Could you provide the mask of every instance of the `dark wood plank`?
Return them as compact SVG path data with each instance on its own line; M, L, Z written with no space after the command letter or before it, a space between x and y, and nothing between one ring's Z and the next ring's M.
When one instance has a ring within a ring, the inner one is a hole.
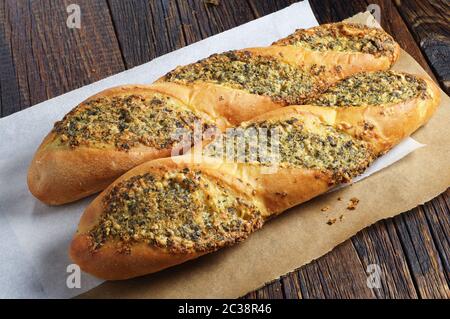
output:
M294 0L285 0L269 1L251 0L247 0L254 13L256 17L260 17L274 12L282 9L292 4L297 2L301 2L302 1Z
M301 291L300 285L300 281L296 272L292 272L282 277L281 279L283 287L283 292L286 299L302 299L303 297Z
M21 99L16 76L9 38L11 31L7 31L7 23L6 2L1 1L0 4L0 78L0 117L6 116L20 109L21 103Z
M71 29L67 27L66 22L68 15L66 8L72 1L54 1L50 0L36 1L22 1L7 0L1 2L2 20L2 41L0 82L2 91L2 109L2 115L5 116L21 109L119 72L124 69L123 63L110 18L106 1L93 1L83 0L77 1L81 9L81 29Z
M402 252L402 247L396 232L395 225L391 219L386 221L381 221L369 228L362 231L351 239L360 257L364 268L367 269L369 265L378 265L381 269L381 288L372 290L378 298L418 298L405 256Z
M194 0L163 0L147 1L133 0L129 1L109 0L111 12L127 68L142 64L156 57L215 34L239 25L255 18L246 2L239 0L228 0L225 6L222 2L217 6L209 5L202 1Z
M429 224L435 244L442 262L448 283L450 284L450 216L450 188L445 193L429 202L425 204L425 215Z
M255 18L251 12L250 8L246 2L241 0L229 0L225 1L222 1L220 5L216 6L205 6L204 9L207 13L211 23L215 29L219 32L221 32L240 25L254 19ZM195 1L190 2L193 5L198 4L201 2ZM198 7L197 12L204 11ZM205 20L200 20L199 23L205 23Z
M367 286L367 274L363 266L351 241L346 241L335 249L329 253L315 261L299 269L298 274L303 298L331 298L335 299L354 298L376 298L374 291Z
M255 293L254 297L257 299L282 299L284 298L283 291L283 287L282 283L279 278L276 280L271 282L266 285L260 289L256 290Z
M224 2L222 0L218 6L208 5L201 1L191 0L176 0L180 14L184 23L186 33L191 35L192 41L188 42L189 44L198 40L199 40L198 36L202 39L207 37L227 30L252 20L256 18L255 17L247 3L241 0L231 0Z
M181 24L173 2L161 1L149 1L133 0L129 1L111 0L109 5L116 33L119 40L121 49L125 62L127 68L142 64L156 57L172 51L185 45L185 41L181 29L176 26Z
M425 216L429 212L426 206L420 206L407 214L396 216L394 219L401 242L407 255L408 261L411 268L411 273L414 279L419 294L421 298L450 298L450 290L441 259ZM449 213L444 211L439 218L443 220L447 219L444 223L448 223Z
M412 34L422 50L436 75L441 87L450 95L450 2L446 0L425 1L419 0L412 0L404 1L396 0L395 3L399 12L408 26Z

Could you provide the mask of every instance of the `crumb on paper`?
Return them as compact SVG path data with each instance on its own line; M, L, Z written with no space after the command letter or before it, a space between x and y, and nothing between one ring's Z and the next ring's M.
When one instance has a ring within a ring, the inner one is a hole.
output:
M326 206L320 209L322 210L320 211L324 212L329 210L329 206Z
M337 201L342 201L342 199L343 198L339 197L338 196Z
M220 5L220 0L204 0L204 3L207 4L216 6Z
M330 225L334 225L332 224L336 223L336 218L330 218L329 220L328 218L327 224Z
M350 199L348 203L347 208L349 210L355 210L359 202L359 199L355 197L354 197Z
M344 215L342 214L339 216L339 220L342 221L344 219Z

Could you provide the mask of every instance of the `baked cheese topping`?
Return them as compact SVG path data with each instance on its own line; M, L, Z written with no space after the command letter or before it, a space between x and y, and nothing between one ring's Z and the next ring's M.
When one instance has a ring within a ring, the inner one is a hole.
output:
M205 156L217 157L227 160L231 160L268 165L293 166L332 172L335 183L345 182L362 173L373 160L374 156L367 143L353 138L349 135L337 130L333 127L322 123L318 120L314 121L304 121L300 118L292 118L280 121L265 121L251 124L243 127L242 135L231 135L223 134L205 148ZM265 129L262 135L255 136L255 130ZM269 138L264 137L266 133L270 134Z
M304 99L317 93L324 85L318 76L326 70L322 67L314 66L307 70L291 65L271 57L265 57L252 54L247 51L232 51L221 54L216 54L199 62L177 68L166 75L164 81L175 82L185 84L199 82L206 82L224 85L233 88L241 89L253 94L268 96L275 101L285 102L289 104L301 104Z
M211 251L230 244L245 238L256 229L262 226L262 220L260 212L252 203L236 195L233 190L222 183L205 175L199 171L185 170L167 173L162 177L157 177L149 173L138 175L121 182L114 187L104 199L104 212L98 225L90 233L93 240L93 250L99 248L108 240L114 240L120 243L125 252L134 243L143 242L175 252L204 251Z
M336 23L332 24L327 24L308 29L300 29L286 38L278 41L273 44L278 45L293 45L319 51L355 52L368 53L377 56L393 56L396 46L394 39L388 34L382 30L377 28L371 28L359 24L341 23Z
M195 120L204 123L204 129L214 126L202 120L191 111L182 107L172 98L156 93L150 97L134 95L107 97L101 97L87 101L67 114L63 119L55 124L53 131L57 133L57 142L61 145L67 145L73 148L80 146L114 147L119 150L127 151L134 146L141 145L162 149L173 146L181 138L179 132L192 132Z
M427 85L424 80L413 75L391 71L377 71L379 72L359 73L349 77L334 84L323 93L307 102L310 104L325 106L335 106L339 107L352 106L383 105L403 102L418 97L424 99L428 97L427 90Z

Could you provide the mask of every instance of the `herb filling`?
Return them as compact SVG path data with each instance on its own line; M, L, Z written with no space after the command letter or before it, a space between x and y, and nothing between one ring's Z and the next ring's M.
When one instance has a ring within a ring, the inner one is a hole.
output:
M338 183L345 182L362 173L373 160L374 156L367 143L353 138L349 135L338 131L333 127L320 122L306 123L296 117L281 121L265 121L251 124L245 127L242 135L237 139L234 135L230 144L228 135L221 135L213 142L207 146L204 152L208 156L230 159L229 153L232 159L237 159L244 162L266 165L280 164L282 166L296 166L332 172L334 181ZM255 139L253 133L255 128L259 130L265 128L274 138ZM267 144L262 146L261 142Z
M380 72L360 73L340 81L329 88L323 93L309 101L310 104L325 106L353 106L382 105L401 102L418 97L423 99L427 98L427 86L425 81L412 75L390 71L378 71Z
M199 62L178 68L167 74L164 79L166 81L183 83L208 82L218 84L222 84L234 88L245 90L253 94L269 96L275 101L285 102L289 104L301 104L306 97L314 95L323 88L324 84L317 76L325 72L324 67L312 66L308 71L281 61L271 57L265 57L251 54L247 51L231 51L221 54L216 54Z
M102 216L100 222L90 233L93 240L93 250L99 248L109 239L118 240L126 251L133 243L142 242L177 252L200 251L211 251L246 238L250 233L262 226L262 220L260 212L252 203L236 195L230 188L198 171L185 170L167 173L162 177L158 177L149 173L135 176L116 185L104 199L105 212Z
M293 45L307 48L312 50L321 51L356 52L368 53L376 56L385 55L393 55L396 46L395 42L391 36L382 30L377 28L371 28L358 24L339 23L315 27L310 29L300 29L288 37L273 43L276 45Z
M172 146L181 139L181 132L192 133L196 121L203 124L203 130L214 126L202 120L191 111L180 107L172 98L157 94L151 97L145 97L137 95L120 96L109 98L103 97L90 100L70 112L60 121L55 123L53 131L58 134L58 143L74 148L81 145L98 146L114 146L119 150L128 150L135 145L143 145L163 149Z

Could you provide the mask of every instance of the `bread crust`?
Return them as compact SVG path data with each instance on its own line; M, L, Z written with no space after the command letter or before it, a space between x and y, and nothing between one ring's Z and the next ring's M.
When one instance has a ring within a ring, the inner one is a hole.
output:
M50 205L59 205L79 199L101 191L119 176L123 174L130 169L144 162L157 158L170 156L170 150L165 149L161 150L149 147L135 148L127 153L113 149L99 149L87 147L79 147L75 149L55 147L49 145L54 137L54 133L50 133L36 153L29 168L27 181L30 192L41 201Z
M55 145L56 133L52 131L48 134L39 147L32 160L28 172L27 181L30 192L37 198L48 205L59 205L74 201L98 192L102 190L118 177L130 169L144 162L157 158L170 156L172 148L159 149L142 145L132 148L127 152L115 149L114 146L106 145L102 147L79 146L72 148L66 145ZM86 107L86 102L98 98L120 96L127 94L138 94L144 96L153 96L156 91L149 85L127 85L108 89L93 96L80 104L77 108L82 109ZM206 118L208 117L202 114Z
M396 61L400 54L400 47L390 35L380 28L369 27L365 25L345 22L338 22L325 24L307 29L299 29L287 37L274 42L270 48L285 47L294 47L299 54L298 56L301 60L298 59L294 51L287 50L288 60L295 61L300 61L304 60L306 65L321 64L329 66L338 65L342 66L345 78L355 73L353 70L366 71L372 71L389 69ZM384 37L385 40L389 40L392 47L392 52L387 47L385 51L374 54L357 51L353 52L332 50L327 51L319 50L314 50L310 48L293 45L291 40L295 39L300 34L312 36L318 36L322 38L326 36L327 31L331 31L334 36L341 34L347 36L353 35L360 39L364 38L364 36L371 36L373 41L378 36ZM321 57L322 53L326 53L323 60Z
M363 71L369 72L389 69L398 58L400 51L400 47L396 45L393 57L381 56L375 56L371 54L358 52L316 51L306 48L298 47L291 45L283 46L273 45L269 47L257 48L251 48L246 50L260 55L269 56L276 56L288 63L295 65L304 67L321 66L325 66L327 71L324 77L329 85L339 80Z
M403 102L390 104L391 105L328 107L311 105L295 106L290 106L283 109L283 112L278 111L270 112L261 116L265 118L272 113L276 116L298 112L302 112L306 111L318 116L325 122L355 137L366 141L371 144L375 152L380 155L388 151L406 137L409 136L428 121L439 105L441 99L438 86L431 80L425 77L415 76L424 80L427 84L427 94L429 98L424 99L417 97Z
M222 85L211 83L199 83L187 85L183 85L171 82L157 81L152 85L152 89L160 93L166 94L179 99L189 106L194 110L205 113L222 129L238 125L242 122L249 120L257 114L262 114L269 111L280 108L287 104L273 101L270 97L266 96L252 94L245 91L227 87Z

